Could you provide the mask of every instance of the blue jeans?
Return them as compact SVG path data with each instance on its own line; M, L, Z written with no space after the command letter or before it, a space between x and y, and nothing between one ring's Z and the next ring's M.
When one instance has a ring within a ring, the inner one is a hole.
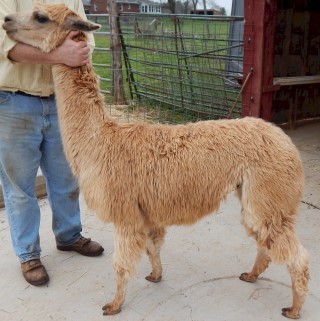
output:
M21 263L27 261L40 258L41 251L39 235L40 217L40 210L34 192L37 173L40 166L46 182L48 197L53 216L52 221L52 228L56 239L56 243L60 245L70 245L81 237L81 227L79 203L79 191L77 182L74 177L65 158L58 123L58 119L54 95L48 98L32 97L8 92L0 91L0 176L2 183L5 203L10 229L13 247Z

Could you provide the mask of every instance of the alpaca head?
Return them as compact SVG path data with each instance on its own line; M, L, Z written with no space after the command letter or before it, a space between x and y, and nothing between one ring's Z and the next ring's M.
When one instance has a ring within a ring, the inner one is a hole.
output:
M62 4L37 4L32 11L7 15L4 19L3 28L11 39L23 43L36 47L45 52L49 52L59 46L64 40L69 32L73 30L85 31L93 31L99 29L100 25L84 20L74 12Z

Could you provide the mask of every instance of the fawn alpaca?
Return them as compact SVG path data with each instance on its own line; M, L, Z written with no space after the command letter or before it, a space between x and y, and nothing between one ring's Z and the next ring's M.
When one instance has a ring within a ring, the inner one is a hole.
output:
M293 302L291 307L282 309L282 315L291 318L298 318L307 293L309 276L307 253L295 235L295 222L297 210L302 196L304 180L303 170L299 154L289 137L279 128L260 119L250 118L231 120L207 121L184 125L119 124L107 116L104 109L104 102L91 64L78 68L71 68L64 65L53 65L53 73L60 125L66 155L76 176L87 203L103 221L113 223L115 227L115 240L114 267L117 279L116 293L113 301L103 306L104 314L115 314L120 312L125 296L126 285L142 252L146 251L153 269L146 279L152 282L160 282L162 275L160 249L164 240L165 230L167 226L191 224L216 210L229 192L236 191L242 206L242 223L258 245L258 252L252 271L241 275L239 279L253 283L271 261L287 265L292 281ZM100 26L82 19L63 5L39 5L32 12L12 14L6 17L3 27L11 39L37 47L46 53L58 47L71 30L80 30L79 40L85 38L84 32L96 30Z

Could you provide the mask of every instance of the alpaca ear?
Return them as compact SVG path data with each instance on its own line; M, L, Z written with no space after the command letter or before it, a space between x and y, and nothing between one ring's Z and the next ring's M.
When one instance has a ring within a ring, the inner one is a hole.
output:
M67 18L65 22L65 27L70 30L83 31L87 32L97 30L101 28L101 25L94 23L90 21L86 21L79 18Z

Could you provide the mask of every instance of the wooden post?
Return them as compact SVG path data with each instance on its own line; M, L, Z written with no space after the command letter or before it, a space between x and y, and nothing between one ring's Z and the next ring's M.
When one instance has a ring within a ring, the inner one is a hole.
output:
M273 91L277 89L273 84L273 60L274 34L276 10L276 0L261 0L257 1L251 0L246 0L244 10L245 21L244 30L244 59L243 74L244 80L251 71L253 73L243 91L242 100L242 116L249 116L260 117L266 120L271 120L272 102Z
M111 39L110 43L112 55L112 88L111 92L115 99L115 104L126 104L124 89L123 83L122 70L121 47L121 43L117 20L119 19L116 1L114 0L109 0L110 28L110 35Z

